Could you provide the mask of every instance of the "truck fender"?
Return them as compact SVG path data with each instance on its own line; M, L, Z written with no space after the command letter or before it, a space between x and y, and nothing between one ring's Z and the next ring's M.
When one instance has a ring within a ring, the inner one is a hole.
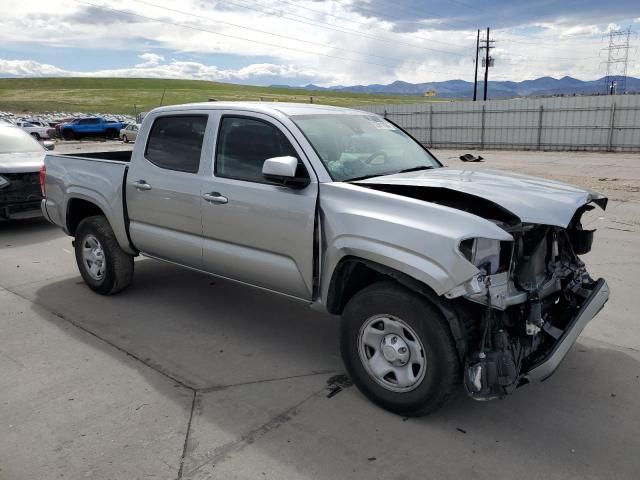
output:
M344 299L336 298L341 294L337 291L344 287L340 283L344 268L359 264L397 282L407 289L424 296L440 311L449 326L451 334L455 342L459 360L463 361L466 354L468 345L467 330L463 319L456 307L455 303L436 293L431 286L406 273L410 270L406 264L403 272L388 265L389 261L385 264L361 256L345 255L340 258L335 267L327 276L330 280L326 291L323 296L327 310L331 313L340 313ZM359 254L367 256L364 251Z
M355 257L381 265L402 273L428 286L436 295L440 296L455 286L455 282L445 268L433 260L398 246L367 238L348 235L338 237L325 255L332 260L325 266L324 279L321 291L322 297L326 299L331 278L341 260L346 257Z
M68 188L67 193L67 202L65 216L65 223L68 231L68 226L69 210L74 199L84 200L94 205L99 208L107 219L122 249L126 252L133 255L138 253L130 245L124 217L118 217L111 212L122 211L123 205L118 202L109 202L107 198L100 193L94 190L90 190L80 186L73 186Z

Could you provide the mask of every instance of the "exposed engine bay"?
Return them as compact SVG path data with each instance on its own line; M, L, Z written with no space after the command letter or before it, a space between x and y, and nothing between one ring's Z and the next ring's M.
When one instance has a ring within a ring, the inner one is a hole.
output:
M553 372L559 360L548 361L562 347L562 358L586 323L580 318L586 307L603 289L605 296L593 305L598 311L609 296L605 281L591 278L579 256L591 251L594 231L583 229L581 219L584 213L596 208L588 203L579 207L566 227L522 222L516 215L487 199L444 188L426 188L376 184L374 188L466 211L489 220L511 234L513 241L501 241L479 238L466 239L459 244L460 253L478 268L479 273L467 283L447 292L444 296L454 302L459 313L467 318L467 347L464 362L464 384L469 396L479 400L488 400L505 396L532 380L543 380ZM603 197L592 200L602 208L606 208L607 199ZM570 336L570 344L561 345ZM544 368L536 368L546 362Z
M522 225L510 230L515 242L502 246L509 254L502 253L504 270L491 274L491 264L480 269L485 272L479 280L480 291L464 297L484 306L480 328L474 332L470 344L472 348L467 356L465 368L465 386L470 396L480 399L489 399L506 395L528 379L526 374L552 350L584 303L589 298L596 283L590 276L579 256L590 252L594 232L582 229L580 217L591 206L586 206L576 213L576 217L567 229L542 225ZM499 262L497 270L502 268Z

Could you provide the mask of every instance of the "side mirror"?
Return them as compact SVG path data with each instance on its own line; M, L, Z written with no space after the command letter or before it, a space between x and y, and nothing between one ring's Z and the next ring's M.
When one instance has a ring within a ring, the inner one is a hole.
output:
M55 149L55 143L51 141L44 141L43 144L43 146L46 150L51 151Z
M298 159L291 156L285 156L270 158L264 161L262 172L263 176L268 180L278 183L291 188L305 188L310 182L308 176L302 177L297 177L296 174L298 170Z

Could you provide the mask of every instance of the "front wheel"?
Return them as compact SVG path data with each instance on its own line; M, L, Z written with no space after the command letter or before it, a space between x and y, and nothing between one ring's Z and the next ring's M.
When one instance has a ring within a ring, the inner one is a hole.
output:
M123 137L123 141L124 143L128 143L129 141L128 137L125 134Z
M93 290L100 294L107 295L118 293L128 287L132 280L134 267L133 257L122 250L108 222L104 216L91 216L82 220L76 230L75 245L75 254L79 270L86 284Z
M38 133L34 132L35 133L31 133L31 136L35 139L39 141L41 138L41 137Z
M378 282L360 291L349 301L343 313L341 333L341 352L346 367L355 384L370 400L391 411L406 416L422 416L437 410L448 400L461 381L460 365L454 341L447 323L438 309L424 297L410 291L392 282Z

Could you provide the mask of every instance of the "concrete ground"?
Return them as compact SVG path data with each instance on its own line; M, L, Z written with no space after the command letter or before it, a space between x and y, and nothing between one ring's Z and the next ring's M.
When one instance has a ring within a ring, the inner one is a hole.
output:
M636 479L640 470L640 328L637 323L640 208L640 157L636 155L500 152L482 152L486 162L464 167L510 169L602 188L613 199L606 213L592 212L589 225L599 230L593 252L584 258L594 275L608 278L613 295L604 310L588 327L557 373L544 384L526 386L505 400L479 404L461 395L434 416L410 420L387 413L368 402L355 388L332 389L336 375L344 373L338 350L338 318L315 313L299 303L148 259L137 260L134 285L118 296L102 297L92 293L78 276L70 241L60 230L39 220L0 224L0 480L41 479L302 479L414 479ZM437 151L446 164L459 166L458 151Z

